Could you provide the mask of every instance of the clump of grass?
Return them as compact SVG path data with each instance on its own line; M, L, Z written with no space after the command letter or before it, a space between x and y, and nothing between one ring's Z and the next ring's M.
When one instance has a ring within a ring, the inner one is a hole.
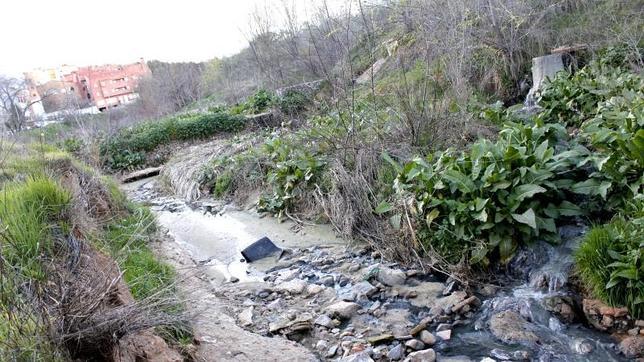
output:
M607 224L595 227L588 232L575 256L577 269L582 279L593 295L612 306L627 306L631 315L635 318L642 318L644 314L644 241L644 217L637 215L633 218L619 217Z
M47 178L38 177L27 179L24 183L6 185L0 195L0 220L4 228L3 235L6 243L2 250L2 254L9 264L18 269L27 279L44 280L45 276L42 267L42 259L51 256L52 246L51 228L64 220L71 201L71 195L54 181Z

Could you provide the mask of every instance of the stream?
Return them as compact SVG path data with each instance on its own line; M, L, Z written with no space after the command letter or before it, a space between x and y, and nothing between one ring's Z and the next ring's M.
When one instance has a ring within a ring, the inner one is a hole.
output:
M576 299L567 286L572 263L571 254L585 230L583 226L562 227L563 244L554 246L541 242L519 251L510 267L517 272L503 287L473 294L481 302L477 309L435 315L438 305L447 310L465 298L465 293L452 291L449 280L384 262L377 254L364 252L364 246L354 245L352 250L328 225L298 226L291 222L278 223L273 217L264 217L252 211L202 200L190 203L160 193L155 176L122 186L132 200L149 205L159 223L196 264L204 268L218 298L226 300L228 313L246 330L273 339L281 335L306 347L321 360L363 361L386 361L399 359L393 352L403 344L401 357L415 349L409 345L408 331L428 316L434 316L437 337L432 347L440 361L494 361L517 360L550 361L622 361L610 336L591 329L582 324L583 314L572 300ZM280 248L292 251L286 258L270 257L251 263L244 262L240 251L263 236L268 236ZM315 316L328 310L328 304L338 300L354 302L362 309L346 320L321 323ZM402 276L403 283L388 282L378 274L372 284L365 282L375 271L389 270L395 276ZM385 342L363 343L378 333L387 337ZM298 329L293 326L305 319L309 326ZM450 328L451 337L438 333ZM294 360L310 360L300 356L292 356ZM248 360L265 360L259 355ZM360 354L364 359L347 359ZM463 295L454 301L457 292Z

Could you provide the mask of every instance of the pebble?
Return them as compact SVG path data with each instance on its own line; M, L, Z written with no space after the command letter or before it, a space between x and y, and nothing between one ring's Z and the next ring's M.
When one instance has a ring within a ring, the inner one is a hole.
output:
M359 304L351 302L339 301L325 308L326 313L332 316L337 316L343 319L349 319L361 308Z
M350 271L351 273L356 272L361 268L360 265L356 264L352 264L348 269L349 273Z
M328 344L327 342L323 340L320 340L316 343L315 348L315 349L319 351L323 351L328 349Z
M436 336L440 338L442 339L440 340L450 340L451 338L451 330L444 330L436 333Z
M330 329L334 328L334 325L332 319L326 315L320 315L314 322L315 325L317 325Z
M420 350L424 349L425 347L424 343L417 339L412 339L405 342L405 346L417 351Z
M438 325L436 329L437 332L443 331L450 330L452 326L450 325L452 324L442 323Z
M387 354L387 358L391 360L399 360L403 358L404 354L404 349L402 344L399 344L391 348Z
M332 287L335 284L334 277L330 275L328 275L326 276L321 278L320 280L323 285L328 287Z
M405 362L432 362L436 361L436 354L434 350L432 349L426 349L428 350L424 350L410 353L408 356L405 360Z
M433 346L436 342L436 338L433 334L426 330L421 331L421 332L419 337L422 342L429 346Z
M338 344L331 346L327 351L325 355L326 358L330 358L336 355L338 348Z

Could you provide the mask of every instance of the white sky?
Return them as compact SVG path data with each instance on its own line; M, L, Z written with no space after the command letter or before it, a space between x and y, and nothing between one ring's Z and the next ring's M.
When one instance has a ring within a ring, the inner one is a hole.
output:
M17 75L25 71L39 67L49 67L65 64L80 65L136 62L141 56L146 60L156 59L166 61L202 61L218 56L232 55L247 45L243 33L248 30L249 14L258 6L281 7L282 0L51 0L1 0L0 7L1 18L0 23L0 74ZM302 5L305 0L290 0Z

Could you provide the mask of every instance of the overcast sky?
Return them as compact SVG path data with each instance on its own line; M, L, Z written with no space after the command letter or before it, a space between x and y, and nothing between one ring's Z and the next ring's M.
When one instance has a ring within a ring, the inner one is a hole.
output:
M0 36L2 40L0 55L0 74L16 75L37 67L49 67L63 64L80 65L135 62L141 57L147 60L156 59L166 61L200 61L236 53L246 45L244 34L248 29L249 15L257 6L281 6L283 0L39 0L3 0L0 4ZM299 3L304 0L294 0Z

